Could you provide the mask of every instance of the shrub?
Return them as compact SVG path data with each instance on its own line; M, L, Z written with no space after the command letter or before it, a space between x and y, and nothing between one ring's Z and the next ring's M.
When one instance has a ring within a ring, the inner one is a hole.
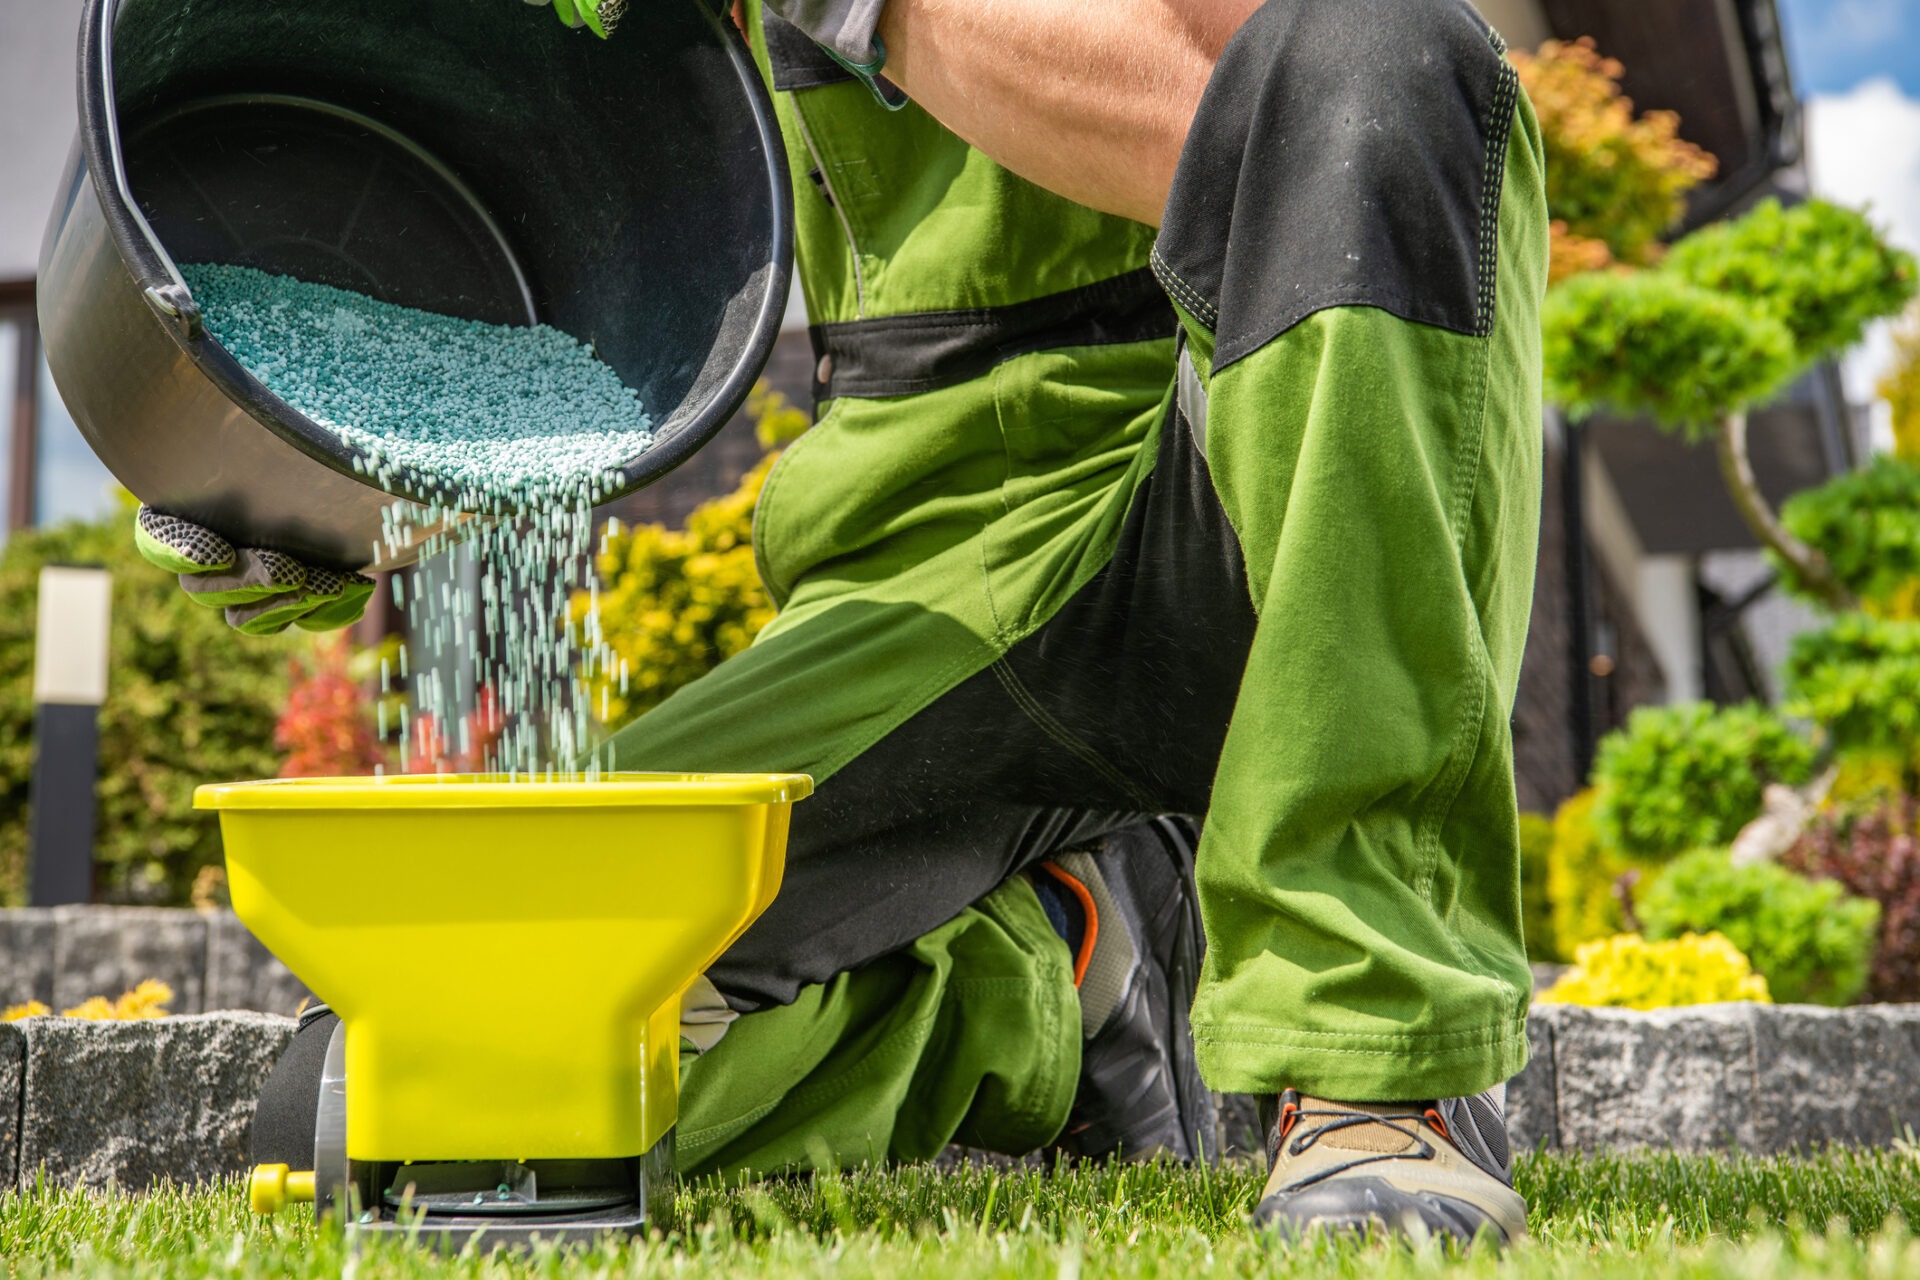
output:
M1599 842L1593 819L1595 793L1588 788L1563 803L1555 814L1548 858L1546 888L1550 909L1555 960L1570 960L1578 945L1624 931L1627 925L1621 893L1623 877L1630 883L1651 865L1622 855Z
M308 661L292 660L289 670L291 684L284 709L275 728L274 744L288 754L279 771L279 777L335 777L371 774L387 757L376 737L369 699L349 671L349 646L343 634L319 639Z
M1657 940L1676 938L1686 933L1719 932L1749 957L1777 1000L1841 1006L1852 1002L1865 987L1881 913L1877 902L1849 895L1835 880L1812 880L1771 862L1735 866L1721 849L1704 849L1685 855L1661 871L1635 904L1647 938Z
M1574 966L1535 1002L1648 1009L1721 1002L1770 1002L1767 979L1754 973L1747 957L1721 933L1687 934L1672 940L1650 941L1630 932L1583 944L1578 949Z
M1820 723L1837 751L1886 753L1911 764L1920 753L1920 622L1875 618L1859 612L1842 615L1825 627L1798 635L1792 644L1784 671L1788 712Z
M622 724L656 705L728 657L745 649L776 612L759 578L751 540L753 507L772 462L771 456L752 470L733 493L704 503L692 513L683 531L655 524L608 532L595 562L602 584L597 594L602 630L615 657L615 675L595 677L589 704L608 726ZM585 593L576 593L572 607L577 621L589 606Z
M1530 960L1546 962L1558 961L1561 953L1556 941L1552 908L1548 888L1554 832L1553 820L1539 813L1523 812L1519 815L1520 848L1522 864L1521 885L1523 922L1527 953Z
M1916 264L1913 256L1884 242L1870 221L1860 213L1814 198L1788 208L1769 198L1735 219L1711 223L1674 244L1661 271L1705 289L1754 302L1787 328L1802 363L1858 344L1870 322L1897 313L1915 296Z
M185 904L198 871L221 860L216 815L192 811L191 791L201 783L272 777L281 763L273 742L274 725L286 692L288 658L310 642L306 632L279 637L245 637L229 629L218 611L194 603L179 590L175 578L140 559L133 547L131 506L111 518L13 534L0 554L0 902L22 900L33 748L32 672L38 571L48 563L96 563L113 573L109 687L100 719L100 760L96 844L96 898Z
M1920 577L1920 461L1889 455L1878 455L1864 468L1843 473L1814 488L1796 494L1781 506L1781 519L1788 531L1823 555L1834 577L1871 612L1882 617L1911 616L1915 580ZM1814 595L1788 562L1774 557L1784 586L1803 596Z
M1896 453L1905 458L1920 460L1920 308L1910 308L1904 321L1894 332L1894 357L1876 389L1890 407Z
M1881 909L1879 931L1867 987L1870 1000L1894 1002L1920 1001L1920 842L1915 833L1920 817L1920 799L1908 794L1863 813L1828 816L1817 820L1781 860L1782 866L1809 876L1834 880L1852 894L1879 902Z
M1602 844L1629 855L1662 860L1690 848L1729 844L1742 826L1759 814L1764 787L1773 781L1798 786L1811 776L1814 748L1768 709L1752 703L1722 708L1706 702L1636 709L1624 728L1607 735L1600 745L1593 774L1597 796L1593 818Z
M1620 92L1621 63L1600 55L1590 37L1570 42L1546 41L1534 55L1515 50L1510 56L1539 118L1545 151L1548 204L1554 221L1555 280L1574 270L1597 268L1615 262L1643 266L1658 257L1660 240L1684 213L1686 191L1716 171L1712 155L1678 137L1679 118L1670 111L1652 111L1635 118L1632 102Z
M645 712L728 657L745 649L776 610L759 577L752 543L754 507L777 454L769 453L731 492L696 507L682 531L655 524L620 530L609 524L595 565L600 580L597 593L601 629L614 655L612 675L597 674L590 680L591 708L606 725L617 726ZM762 446L770 450L797 437L810 425L810 417L762 382L747 403ZM574 622L585 618L596 593L575 592L571 608Z
M1769 399L1792 380L1801 366L1788 327L1748 300L1722 295L1656 270L1625 277L1601 273L1581 275L1551 289L1542 309L1543 349L1548 398L1578 418L1605 406L1628 413L1643 413L1690 439L1704 438L1731 407Z

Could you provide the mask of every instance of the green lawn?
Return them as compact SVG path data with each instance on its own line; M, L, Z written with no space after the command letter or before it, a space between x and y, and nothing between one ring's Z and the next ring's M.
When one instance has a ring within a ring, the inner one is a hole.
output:
M1920 1155L1892 1152L1835 1153L1804 1161L1657 1156L1523 1159L1517 1179L1533 1206L1535 1240L1501 1258L1489 1251L1465 1260L1385 1245L1324 1244L1287 1252L1251 1234L1243 1223L1260 1178L1246 1167L1210 1172L1152 1166L1039 1173L915 1168L730 1188L707 1182L685 1189L671 1230L659 1238L597 1251L444 1259L402 1247L380 1248L350 1260L340 1239L294 1209L271 1221L248 1216L238 1186L127 1197L47 1190L0 1197L0 1274L11 1276L274 1277L561 1276L989 1277L1322 1275L1387 1280L1433 1274L1569 1277L1920 1277L1920 1241L1905 1224L1920 1219Z

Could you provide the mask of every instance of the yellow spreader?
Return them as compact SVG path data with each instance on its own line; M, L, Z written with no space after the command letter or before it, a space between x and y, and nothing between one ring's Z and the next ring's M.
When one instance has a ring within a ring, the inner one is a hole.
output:
M780 884L791 804L812 792L806 775L615 774L592 782L542 783L475 775L279 780L200 787L194 805L219 811L233 908L249 929L340 1016L316 1118L316 1171L264 1166L254 1180L256 1210L311 1196L359 1230L407 1227L453 1242L484 1229L497 1240L640 1227L671 1174L671 1131L677 1115L679 997L772 900Z

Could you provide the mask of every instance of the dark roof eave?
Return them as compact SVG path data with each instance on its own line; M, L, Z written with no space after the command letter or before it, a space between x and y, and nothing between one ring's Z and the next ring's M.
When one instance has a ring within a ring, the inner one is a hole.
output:
M1804 157L1801 105L1795 92L1776 0L1732 0L1759 115L1759 131L1751 162L1699 194L1690 204L1683 228L1689 230L1725 216L1756 197L1780 171L1799 165Z

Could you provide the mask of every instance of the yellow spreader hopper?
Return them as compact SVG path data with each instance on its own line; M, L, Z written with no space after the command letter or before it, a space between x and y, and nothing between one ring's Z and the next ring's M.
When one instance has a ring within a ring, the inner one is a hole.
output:
M671 1187L672 1130L677 1114L680 995L771 902L780 884L791 804L812 791L806 775L614 774L592 782L543 783L475 775L280 780L200 787L195 807L219 811L233 907L246 926L341 1017L322 1078L314 1171L266 1165L254 1175L255 1208L310 1196L356 1231L415 1230L443 1245L483 1232L496 1241L640 1229Z

